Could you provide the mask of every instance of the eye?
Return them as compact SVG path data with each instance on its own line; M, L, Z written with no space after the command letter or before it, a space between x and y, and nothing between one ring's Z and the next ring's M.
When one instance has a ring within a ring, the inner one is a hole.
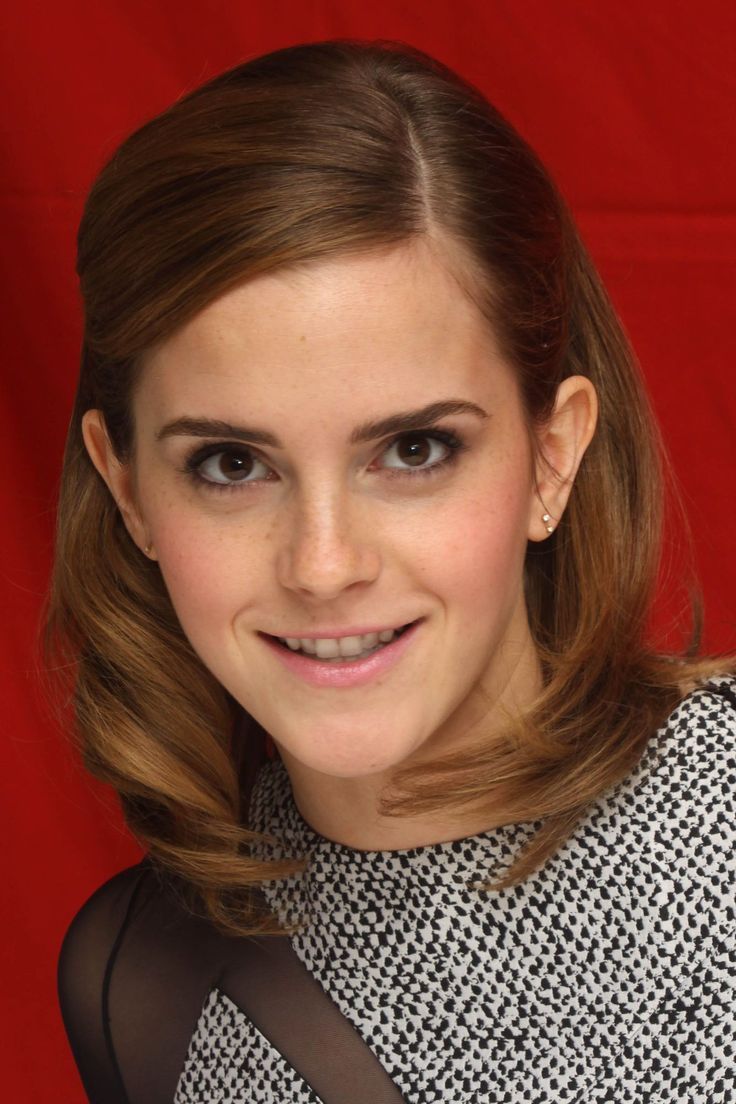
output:
M432 475L455 460L459 451L465 446L455 434L448 431L434 430L430 432L415 432L403 434L388 446L383 455L389 454L395 450L400 461L409 467L397 467L390 464L387 467L392 476L413 476ZM440 451L440 457L428 463L433 451L433 445Z
M259 464L265 470L265 465L247 449L228 448L224 449L218 445L218 450L202 457L201 453L193 457L187 465L199 478L206 482L224 486L253 481L250 477Z
M269 481L273 473L266 463L246 447L217 442L198 449L186 459L183 470L196 483L213 491L235 490L239 487ZM387 472L388 478L401 478L414 479L436 475L456 460L460 452L467 447L452 431L433 429L401 434L386 446L381 453L382 458L394 453L400 464L382 464L380 470Z

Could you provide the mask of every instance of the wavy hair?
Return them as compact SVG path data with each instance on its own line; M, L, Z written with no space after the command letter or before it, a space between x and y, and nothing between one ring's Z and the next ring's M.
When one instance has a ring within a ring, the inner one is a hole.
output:
M648 642L647 625L660 559L664 468L660 438L627 340L561 197L531 148L479 91L431 57L402 43L337 40L283 49L241 64L192 92L132 134L106 164L89 193L78 235L78 269L84 306L84 335L79 382L64 459L55 560L46 627L48 654L73 662L76 729L86 767L118 792L128 826L160 867L182 881L215 924L232 933L277 930L253 905L251 886L304 868L304 856L262 863L251 856L245 784L263 757L264 733L201 663L179 625L157 566L137 549L82 443L81 418L90 407L102 411L113 448L123 463L132 455L131 399L142 355L230 287L266 271L428 236L452 242L466 260L468 286L517 372L529 426L545 422L562 379L575 373L590 377L599 395L600 419L558 528L545 543L528 545L525 584L531 628L542 662L544 689L526 716L509 719L508 731L463 756L398 770L382 809L395 817L462 805L487 810L489 825L538 820L541 824L502 876L484 887L498 890L525 878L559 848L592 800L627 774L688 683L712 671L715 662L658 654Z

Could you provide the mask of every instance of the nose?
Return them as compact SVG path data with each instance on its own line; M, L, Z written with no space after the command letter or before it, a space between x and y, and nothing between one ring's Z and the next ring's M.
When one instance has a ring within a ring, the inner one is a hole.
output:
M373 534L366 516L348 502L348 495L332 492L297 504L286 518L277 556L277 572L280 584L304 597L311 596L323 602L334 599L350 586L371 583L380 573L381 559L376 543L375 525Z

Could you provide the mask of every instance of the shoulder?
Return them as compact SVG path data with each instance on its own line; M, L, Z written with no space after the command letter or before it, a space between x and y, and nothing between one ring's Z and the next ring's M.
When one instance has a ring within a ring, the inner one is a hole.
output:
M59 955L57 976L59 1004L70 1045L86 1091L91 1100L105 1100L115 1104L126 1100L116 1063L109 1044L104 1012L104 992L109 983L117 949L126 931L137 898L150 879L146 860L117 874L96 890L75 915L64 936Z
M97 889L76 913L63 938L58 961L59 998L65 1018L93 1011L99 1017L101 1008L108 1000L107 990L112 978L116 980L119 993L121 973L127 978L135 971L146 981L152 963L160 964L169 956L174 956L182 946L207 950L218 941L216 934L204 917L190 911L191 898L146 857L141 862L118 873Z
M636 768L597 802L590 822L608 842L617 859L617 867L634 885L656 887L678 900L708 912L716 925L733 921L734 856L736 849L736 678L725 676L710 680L688 694L652 736Z
M734 796L736 789L736 677L725 675L710 680L692 691L682 700L652 740L646 757L651 785L659 791L661 797L674 805L706 807L727 817L730 812L730 826L733 830Z
M728 674L711 679L685 696L651 740L648 762L636 784L624 789L623 808L632 814L630 829L623 833L628 853L626 859L652 953L655 971L660 969L677 983L688 1004L701 1002L715 1012L727 998L727 977L736 947L736 860L736 679Z
M85 979L90 998L99 1000L99 993L90 992L101 982L114 957L116 948L124 938L139 905L155 892L155 881L148 860L144 860L116 874L94 891L73 917L63 937L58 960L58 979L63 1011L67 998L73 998L78 1005L83 995L80 979Z
M663 727L680 731L692 731L699 732L718 742L730 743L732 751L736 740L736 675L724 674L709 679L700 685L692 688L673 711Z
M147 862L143 861L118 873L97 889L81 907L72 920L64 936L59 955L59 980L63 995L69 987L67 983L74 981L82 974L88 978L103 974L117 943L124 933L137 899L144 888L151 893L151 872Z
M59 1002L70 1045L89 1099L110 1104L130 1104L144 1100L149 1104L171 1100L189 1041L204 999L218 970L221 942L208 923L188 910L183 898L170 881L166 881L147 858L140 863L119 873L101 886L77 912L62 941L58 969Z
M731 870L736 838L736 677L725 676L709 681L686 696L660 731L654 745L659 751L663 768L653 776L661 800L670 811L670 831L675 840L700 862L709 861L720 867L725 859Z
M649 739L636 765L624 778L599 795L589 808L564 853L585 862L595 878L630 886L638 893L646 886L666 885L695 902L707 899L727 910L728 897L733 893L733 869L736 840L736 678L725 676L709 680L686 695Z
M651 739L641 762L635 789L657 795L664 808L678 811L711 809L716 816L719 812L730 817L732 829L736 786L736 678L728 675L709 680L686 695Z

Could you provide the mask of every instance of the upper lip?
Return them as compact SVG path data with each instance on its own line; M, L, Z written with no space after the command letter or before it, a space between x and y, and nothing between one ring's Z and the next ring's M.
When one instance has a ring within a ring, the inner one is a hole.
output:
M289 638L298 639L331 639L343 637L366 635L372 633L379 633L391 629L397 629L413 622L402 621L378 626L364 626L337 628L333 627L316 632L312 631L291 631L274 634L268 634L277 636L283 639Z

